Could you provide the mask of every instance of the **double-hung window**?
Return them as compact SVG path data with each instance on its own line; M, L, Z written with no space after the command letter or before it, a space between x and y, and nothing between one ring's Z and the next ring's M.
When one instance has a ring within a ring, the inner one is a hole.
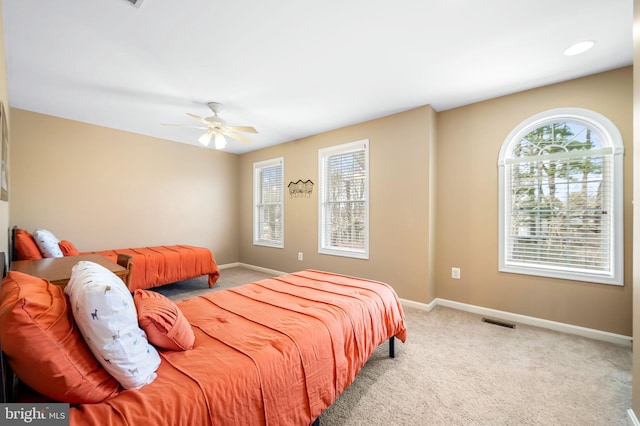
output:
M369 172L368 139L319 150L319 253L359 258L368 259L369 231Z
M284 244L283 230L284 210L284 158L277 158L275 159L254 163L253 171L254 181L254 224L253 241L255 245L259 245L282 248Z
M623 147L621 135L613 123L605 117L592 111L574 108L563 108L548 111L531 117L514 129L504 142L499 156L499 187L500 213L499 271L618 285L623 285Z

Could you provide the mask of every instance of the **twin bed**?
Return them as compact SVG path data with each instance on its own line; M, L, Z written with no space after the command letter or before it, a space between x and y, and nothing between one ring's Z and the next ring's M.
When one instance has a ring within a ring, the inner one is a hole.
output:
M211 289L221 274L210 250L206 248L188 245L179 245L116 249L87 252L79 252L71 242L64 240L56 240L48 242L50 246L60 246L60 254L67 256L87 254L98 254L116 263L119 255L131 256L131 276L127 277L128 286L131 291L156 287L163 285L206 275L208 279L208 284ZM13 227L11 234L11 260L36 260L44 255L33 237L38 230L34 231L34 235L21 228Z
M125 390L121 388L113 395L100 402L71 404L70 419L72 425L132 425L136 424L211 425L308 425L318 421L319 416L353 381L376 347L388 340L392 357L394 337L405 342L406 332L403 310L394 290L385 283L314 270L306 270L176 302L195 335L193 348L185 351L159 350L160 362L155 381L138 389ZM3 311L9 305L0 298L0 330L10 329L15 324L7 323ZM19 362L15 354L6 354L9 366Z
M108 250L80 253L84 254L98 254L116 263L119 255L127 255L132 257L131 275L128 279L128 286L131 291L156 287L206 275L209 287L212 288L219 277L220 272L210 250L206 248L187 245L175 245L171 246L161 246Z

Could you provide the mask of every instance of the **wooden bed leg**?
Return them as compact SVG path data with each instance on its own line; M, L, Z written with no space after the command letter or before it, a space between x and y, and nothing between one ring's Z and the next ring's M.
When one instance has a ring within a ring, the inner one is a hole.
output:
M133 256L119 253L117 255L117 263L121 266L127 269L127 274L122 278L128 289L131 279L131 275L133 264Z
M316 418L314 422L310 425L313 426L320 426L320 421L319 417L317 418Z
M389 357L391 358L395 358L395 336L391 336L389 340Z

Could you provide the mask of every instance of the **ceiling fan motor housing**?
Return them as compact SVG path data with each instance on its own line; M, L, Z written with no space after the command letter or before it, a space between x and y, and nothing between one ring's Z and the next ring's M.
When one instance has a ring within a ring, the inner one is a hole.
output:
M210 102L206 105L208 105L210 109L215 113L213 114L218 114L224 110L224 106L220 103L216 102Z
M210 109L214 112L214 115L206 118L207 121L218 127L223 126L227 123L217 115L224 110L224 106L222 104L215 102L210 102L206 105L208 105Z

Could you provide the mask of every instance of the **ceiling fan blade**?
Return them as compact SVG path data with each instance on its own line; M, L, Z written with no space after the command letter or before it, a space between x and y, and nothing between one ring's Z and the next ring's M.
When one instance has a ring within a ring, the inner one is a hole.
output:
M186 113L187 115L208 126L212 125L211 124L210 122L206 120L206 119L194 114L188 113Z
M210 127L199 126L195 126L178 124L174 124L160 123L165 126L170 126L188 128L192 128L206 130Z
M205 146L208 146L212 138L215 131L214 129L210 129L202 135L198 140L199 142Z
M256 129L250 126L225 126L226 129L233 132L254 133L258 133Z
M211 102L207 104L214 114L212 117L203 117L187 112L188 116L202 124L198 126L192 125L170 124L164 124L162 125L171 126L200 129L206 131L198 139L199 142L207 147L215 135L216 141L216 148L223 149L224 147L222 142L227 140L223 136L228 137L243 143L250 144L251 140L239 133L248 133L257 134L258 132L253 126L227 126L224 120L217 115L223 110L223 106L215 102Z
M244 143L249 144L251 143L251 141L245 137L239 134L224 129L220 132L224 135L227 136Z

